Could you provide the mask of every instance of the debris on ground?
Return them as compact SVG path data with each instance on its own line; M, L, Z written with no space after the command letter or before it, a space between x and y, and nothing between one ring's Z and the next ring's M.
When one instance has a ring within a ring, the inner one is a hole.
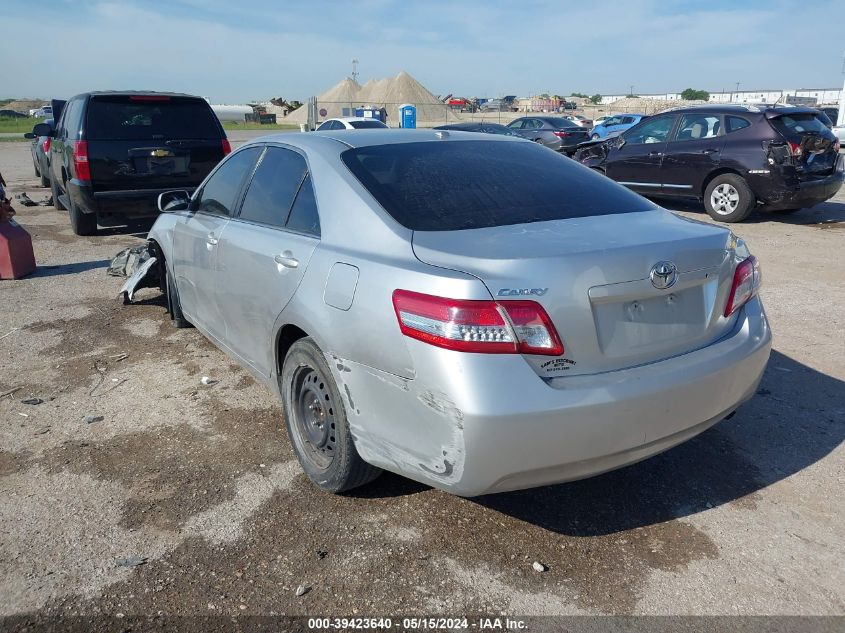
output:
M124 249L116 254L107 270L107 274L114 276L129 277L150 258L149 246L145 243L140 245Z
M296 590L295 593L296 597L300 597L304 595L310 591L311 587L309 586L303 585L299 585Z
M26 193L27 192L23 192L15 195L15 199L23 206L28 207L33 206L37 206L37 203L30 198Z
M100 415L87 415L89 416L85 416L84 421L88 424L99 422L104 420L104 416Z
M0 393L0 398L2 398L13 394L22 388L20 387L15 387L1 394Z
M118 567L134 567L139 566L144 564L148 561L147 557L132 556L123 559L119 559L116 563Z
M328 551L321 550L317 550L316 553L317 557L321 560L325 558L328 554Z
M539 562L535 561L532 565L533 569L537 572L545 572L548 568L543 564Z
M51 195L41 200L37 203L40 206L53 206L53 196Z
M201 379L201 383L204 385L209 386L216 384L218 381L207 376L203 376Z
M33 398L29 398L21 400L22 405L23 404L30 405L38 405L43 403L45 401L40 398L36 397L31 397Z

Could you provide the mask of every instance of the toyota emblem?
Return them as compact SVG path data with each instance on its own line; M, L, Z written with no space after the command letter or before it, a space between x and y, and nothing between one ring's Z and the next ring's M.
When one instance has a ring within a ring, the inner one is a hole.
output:
M652 284L655 288L663 290L671 287L677 282L677 269L673 262L666 261L660 261L653 266L649 276Z

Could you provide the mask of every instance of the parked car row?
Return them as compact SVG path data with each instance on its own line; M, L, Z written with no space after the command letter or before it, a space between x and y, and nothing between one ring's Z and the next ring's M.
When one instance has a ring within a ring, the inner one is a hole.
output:
M696 197L703 200L705 208L714 219L726 222L741 222L756 208L768 211L791 212L826 201L836 194L843 182L843 160L839 153L841 142L825 124L819 111L811 108L788 106L747 107L706 105L671 110L645 119L612 138L583 144L575 153L575 160L638 192L649 195Z

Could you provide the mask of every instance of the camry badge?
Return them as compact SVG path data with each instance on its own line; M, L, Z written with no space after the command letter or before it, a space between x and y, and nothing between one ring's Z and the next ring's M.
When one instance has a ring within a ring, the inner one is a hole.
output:
M498 290L497 296L530 296L528 295L543 296L548 290L548 288L525 288L515 289L503 288Z
M666 261L660 261L653 266L649 275L652 285L658 289L667 289L671 287L676 283L678 275L676 266L672 262Z

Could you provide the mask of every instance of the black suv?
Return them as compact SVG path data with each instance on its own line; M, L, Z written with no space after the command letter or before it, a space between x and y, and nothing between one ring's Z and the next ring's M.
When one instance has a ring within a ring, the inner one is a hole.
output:
M725 106L680 107L651 117L611 139L582 144L573 156L576 160L645 195L698 197L714 219L725 222L741 222L756 208L772 211L789 212L821 203L835 195L845 180L839 140L825 125L818 111L811 108L783 106Z
M155 215L157 211L157 197L162 192L175 189L193 191L231 148L220 123L208 103L202 98L183 94L148 92L91 92L78 95L64 103L58 102L61 109L55 128L42 123L34 128L34 135L51 137L50 164L53 199L57 209L68 209L73 230L78 235L96 234L98 216L116 214L134 218Z

